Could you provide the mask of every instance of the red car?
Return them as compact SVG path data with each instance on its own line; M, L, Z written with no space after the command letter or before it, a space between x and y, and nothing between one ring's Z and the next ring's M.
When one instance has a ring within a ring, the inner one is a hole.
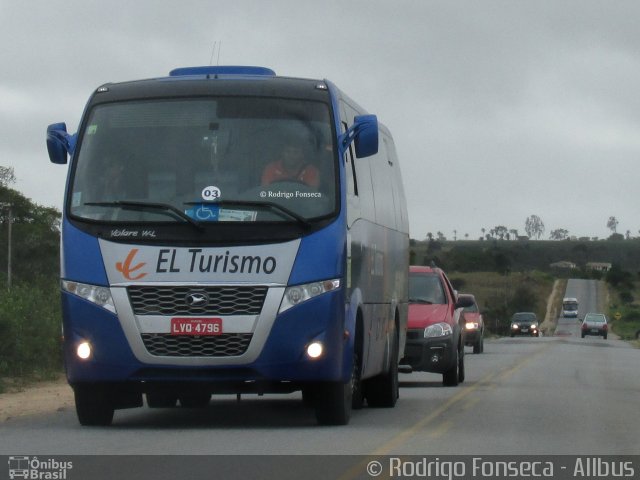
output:
M407 338L404 357L401 363L416 371L422 371L442 374L444 386L455 386L464 380L464 330L462 309L473 305L468 297L459 298L444 272L439 267L411 266L409 277L409 312Z
M471 306L464 308L465 341L465 345L472 346L474 354L482 353L484 349L484 326L483 319L474 296L470 294L460 294L458 298L460 300L464 297L468 297L472 304Z

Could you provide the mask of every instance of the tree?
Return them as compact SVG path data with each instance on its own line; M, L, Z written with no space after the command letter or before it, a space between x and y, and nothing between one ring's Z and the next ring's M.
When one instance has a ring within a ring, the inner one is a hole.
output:
M508 229L504 226L496 226L492 231L494 232L495 236L499 238L500 240L504 240L505 237L508 232Z
M610 216L607 222L607 228L609 228L614 234L617 233L617 227L619 222L618 221L615 216Z
M0 203L5 203L11 205L12 234L12 276L17 284L22 281L30 282L39 277L57 277L59 273L59 253L60 213L54 208L37 205L17 191L0 184ZM8 248L7 241L8 209L0 209L0 252L6 252ZM7 272L7 255L0 255L0 272Z
M15 183L16 179L13 167L8 167L0 166L0 186L6 187L10 184Z
M568 238L568 230L560 228L552 231L551 231L550 235L550 239L553 240L563 240L567 238Z
M531 215L526 219L525 224L525 230L527 234L530 238L536 237L538 240L543 235L545 231L545 227L542 221L539 216L535 215Z

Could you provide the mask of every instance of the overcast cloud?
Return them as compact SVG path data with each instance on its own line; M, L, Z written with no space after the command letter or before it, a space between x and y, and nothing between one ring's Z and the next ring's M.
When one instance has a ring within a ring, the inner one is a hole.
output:
M166 75L174 67L210 64L214 42L222 47L213 57L213 63L269 66L282 75L330 79L390 128L400 156L409 208L412 238L423 239L428 232L474 238L499 224L524 233L525 218L534 213L541 217L548 231L563 227L575 236L608 237L607 220L613 214L619 221L618 232L639 236L640 108L640 3L636 1L398 0L303 0L165 1L135 0L100 2L69 0L64 2L0 0L0 165L14 167L18 180L15 187L39 204L61 208L67 167L49 164L44 143L46 125L65 120L71 132L76 130L86 99L97 86L107 82Z

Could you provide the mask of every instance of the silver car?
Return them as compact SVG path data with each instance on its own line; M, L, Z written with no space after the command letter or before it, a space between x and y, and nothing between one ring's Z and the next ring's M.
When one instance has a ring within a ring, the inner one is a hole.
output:
M581 330L581 337L583 338L587 335L594 335L601 336L605 339L607 339L608 331L608 324L606 316L604 314L596 313L587 313L584 318L582 323Z

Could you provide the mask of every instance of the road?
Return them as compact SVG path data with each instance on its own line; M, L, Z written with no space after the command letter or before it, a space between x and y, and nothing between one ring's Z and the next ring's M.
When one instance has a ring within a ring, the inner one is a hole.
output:
M640 388L640 350L610 336L607 341L597 337L580 338L577 321L559 323L559 336L535 338L503 338L485 341L485 354L473 355L468 347L466 357L467 379L460 387L443 387L439 375L419 373L401 375L401 397L395 409L364 409L353 413L351 424L344 427L317 427L312 410L304 407L298 394L265 397L245 396L239 403L234 396L214 397L209 407L203 410L172 409L166 410L137 409L117 411L113 426L106 428L80 427L71 409L50 414L11 419L0 424L0 454L10 455L117 454L260 454L344 454L371 455L520 454L524 455L573 454L638 454L640 450L640 417L637 413ZM570 281L568 291L579 298L581 307L595 308L599 302L591 283Z

